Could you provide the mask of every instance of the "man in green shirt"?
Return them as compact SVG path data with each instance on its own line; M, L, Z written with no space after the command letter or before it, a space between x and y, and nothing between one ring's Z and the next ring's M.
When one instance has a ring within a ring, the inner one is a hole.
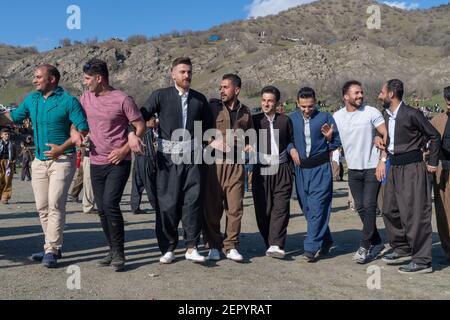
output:
M27 117L31 118L34 130L34 138L36 145L36 158L32 164L32 183L36 204L45 237L44 252L32 255L33 261L40 261L48 268L55 268L57 264L57 259L61 257L61 250L63 242L63 233L65 222L66 204L68 191L76 169L76 158L74 145L70 134L76 131L87 134L88 128L86 117L78 100L59 86L60 72L52 65L40 65L34 72L33 84L37 90L29 94L18 108L10 113L0 114L0 124L22 123Z

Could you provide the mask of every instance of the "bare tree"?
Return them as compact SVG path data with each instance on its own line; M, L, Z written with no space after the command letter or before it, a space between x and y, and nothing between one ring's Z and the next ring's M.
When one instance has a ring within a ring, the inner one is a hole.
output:
M97 45L98 43L98 39L97 37L93 37L93 38L86 39L85 44L91 46Z

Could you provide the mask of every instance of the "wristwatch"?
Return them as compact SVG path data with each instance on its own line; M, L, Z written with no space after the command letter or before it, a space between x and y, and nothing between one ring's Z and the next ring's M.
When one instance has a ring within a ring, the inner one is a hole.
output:
M387 162L387 158L385 157L381 158L380 161L383 161L381 162L385 163Z

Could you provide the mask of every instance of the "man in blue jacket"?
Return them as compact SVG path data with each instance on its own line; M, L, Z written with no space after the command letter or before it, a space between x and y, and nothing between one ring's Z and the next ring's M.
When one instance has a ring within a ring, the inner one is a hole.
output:
M340 147L341 143L334 119L329 113L324 113L317 110L315 90L309 88L301 88L298 94L298 102L299 110L289 115L293 124L294 142L287 147L295 165L296 187L300 205L307 221L307 236L304 242L304 257L309 262L315 262L319 257L328 253L332 246L333 242L329 226L333 188L332 170L330 160L330 153Z

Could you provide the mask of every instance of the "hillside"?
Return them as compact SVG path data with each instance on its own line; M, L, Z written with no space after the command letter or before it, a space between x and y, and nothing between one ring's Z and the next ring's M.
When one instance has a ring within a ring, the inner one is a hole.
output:
M8 103L4 94L23 88L30 80L34 66L44 62L55 64L62 72L64 86L76 94L82 93L82 66L85 61L94 57L105 59L110 65L113 85L126 90L141 104L152 90L171 83L168 71L171 60L180 55L192 56L194 64L194 86L210 97L216 96L219 81L224 73L237 72L243 79L243 101L253 105L257 103L257 95L262 86L272 83L281 87L284 99L293 98L300 85L311 85L316 88L322 100L334 105L338 103L341 84L352 77L364 81L370 101L374 102L381 83L388 78L397 77L406 80L408 92L426 96L437 95L444 85L450 85L450 4L427 10L407 11L382 5L382 30L369 30L366 26L368 6L375 2L367 0L322 0L288 10L277 15L223 24L204 32L181 32L142 41L142 37L131 37L128 42L116 39L100 43L78 44L42 53L27 52L16 59L5 58L0 48L0 103ZM211 34L219 37L220 41L210 41Z

